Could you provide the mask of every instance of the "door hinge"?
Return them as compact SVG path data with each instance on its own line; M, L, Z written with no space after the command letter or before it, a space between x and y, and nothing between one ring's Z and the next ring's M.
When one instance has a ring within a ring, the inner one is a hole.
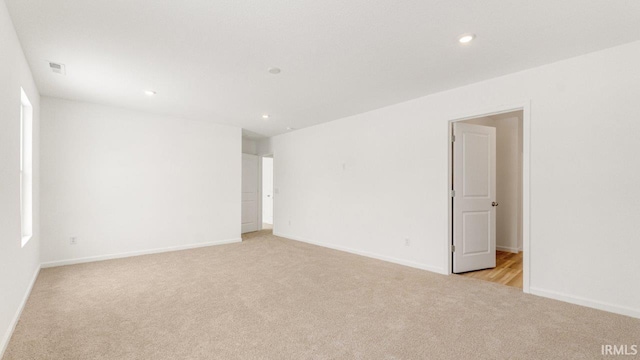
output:
M451 245L451 251L452 253L455 252L455 245Z
M454 137L456 136L452 134L451 138L451 142L455 142L456 137Z
M451 197L455 197L455 190L451 190L450 195L451 193Z

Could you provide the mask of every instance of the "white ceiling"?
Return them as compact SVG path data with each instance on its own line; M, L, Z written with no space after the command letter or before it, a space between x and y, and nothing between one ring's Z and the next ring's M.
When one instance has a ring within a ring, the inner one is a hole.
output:
M113 105L157 113L232 125L244 128L247 134L270 136L285 132L286 127L301 128L404 101L447 89L640 39L640 0L624 0L295 0L5 0L42 95ZM48 68L48 60L66 64L66 76L54 75ZM477 39L467 46L459 45L456 37L467 32L477 33ZM266 69L276 66L282 69L281 75L272 75ZM146 88L158 91L155 97L147 97L142 93ZM271 119L263 120L262 113L270 113Z

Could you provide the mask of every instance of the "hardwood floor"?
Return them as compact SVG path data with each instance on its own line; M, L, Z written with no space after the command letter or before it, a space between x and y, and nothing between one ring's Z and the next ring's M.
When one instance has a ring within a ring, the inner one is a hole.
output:
M517 254L508 252L496 251L496 267L492 269L481 270L459 274L459 275L498 283L519 288L522 288L523 278L523 274L522 270L523 266L523 253L521 252Z

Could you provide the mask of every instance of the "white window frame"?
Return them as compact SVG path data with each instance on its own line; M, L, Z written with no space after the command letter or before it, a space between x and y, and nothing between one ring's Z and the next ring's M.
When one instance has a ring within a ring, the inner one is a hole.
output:
M33 235L33 153L33 107L24 90L21 87L20 125L20 178L21 222L21 246L24 247Z

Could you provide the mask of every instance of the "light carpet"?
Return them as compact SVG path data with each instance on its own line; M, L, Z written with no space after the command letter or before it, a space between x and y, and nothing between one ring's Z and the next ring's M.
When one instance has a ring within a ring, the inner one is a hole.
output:
M468 278L441 275L281 238L264 231L249 235L240 243L61 267L42 270L5 354L4 360L27 359L361 359L580 359L600 358L602 344L638 344L640 340L640 320L525 294L515 288Z

